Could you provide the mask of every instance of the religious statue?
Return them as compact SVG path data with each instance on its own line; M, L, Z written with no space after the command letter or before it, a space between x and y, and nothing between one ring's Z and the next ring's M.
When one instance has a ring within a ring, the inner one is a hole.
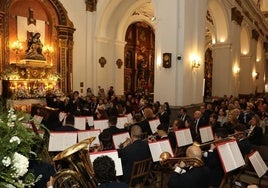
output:
M26 49L26 54L25 58L28 59L41 60L45 61L46 60L43 54L42 55L42 50L43 44L41 42L40 38L41 34L39 33L35 33L35 35L34 33L30 39L29 39L27 44L28 46L27 51Z

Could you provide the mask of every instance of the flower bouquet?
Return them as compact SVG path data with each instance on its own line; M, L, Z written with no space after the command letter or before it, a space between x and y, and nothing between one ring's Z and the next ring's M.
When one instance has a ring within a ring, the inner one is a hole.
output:
M26 117L23 116L19 117L19 114L15 114L15 110L11 109L7 113L2 110L0 120L0 155L0 188L11 188L15 187L20 188L29 187L33 186L37 179L33 175L28 168L29 164L29 160L31 153L31 149L35 142L37 136L33 133L35 132L29 130L24 127L21 121Z

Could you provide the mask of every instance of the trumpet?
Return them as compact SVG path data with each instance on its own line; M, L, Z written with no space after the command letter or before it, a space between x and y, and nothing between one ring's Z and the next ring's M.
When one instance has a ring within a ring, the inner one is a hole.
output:
M155 133L151 135L144 139L142 140L145 141L149 141L158 140L158 133Z
M185 167L193 166L196 167L200 167L204 165L203 161L201 159L188 157L172 157L170 153L168 152L163 152L162 154L161 152L159 163L160 161L160 165L164 167L171 168L176 164L180 163L182 160L185 164Z

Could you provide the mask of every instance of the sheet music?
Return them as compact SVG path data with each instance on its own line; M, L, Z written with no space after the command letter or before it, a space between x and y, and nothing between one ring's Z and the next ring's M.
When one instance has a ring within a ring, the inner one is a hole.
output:
M92 163L92 166L94 161L97 157L104 156L108 156L113 159L114 163L115 163L116 175L116 176L120 176L123 175L122 165L121 160L118 156L117 150L109 150L111 151L96 152L90 153L90 159Z
M173 156L174 156L171 146L169 142L169 140L161 140L163 141L151 142L149 143L149 147L150 149L152 158L154 162L156 162L160 160L160 155L164 152L168 152Z
M268 168L258 151L255 151L249 158L250 161L253 167L259 178L260 178L267 172Z
M73 145L77 143L77 132L56 132L58 133L51 132L50 135L49 142L48 151L62 151Z
M115 149L119 149L119 145L124 142L125 142L127 138L130 138L130 136L128 132L124 132L126 133L122 133L113 135L113 141L115 148Z
M231 141L223 143L217 144L216 145L217 149L222 162L223 168L225 172L226 173L242 166L246 163L245 162L243 158L240 150L238 146L236 141Z
M214 140L213 134L211 126L205 126L207 127L202 127L198 130L200 130L200 134L202 143L208 142Z
M122 129L123 129L125 124L128 123L127 117L119 117L118 116L117 121L116 127Z
M81 130L85 130L86 128L86 118L84 117L75 117L74 122L74 127L77 129Z
M101 133L104 129L108 128L108 120L95 120L94 123L94 128L96 129L100 129L101 131Z
M101 131L99 130L86 130L84 131L78 131L78 142L80 142L85 139L87 139L91 137L95 137L95 139L91 144L91 146L98 145L100 144L99 139L98 137Z
M93 116L86 116L86 120L89 126L94 126L94 120Z
M156 120L150 120L149 123L152 133L153 133L157 132L157 128L159 124L160 126L160 120L158 119L154 119Z
M127 114L126 115L128 122L128 123L132 123L133 121L133 117L131 113Z
M190 130L188 127L187 129L183 129L175 131L175 134L177 142L178 147L185 146L193 143L193 141Z

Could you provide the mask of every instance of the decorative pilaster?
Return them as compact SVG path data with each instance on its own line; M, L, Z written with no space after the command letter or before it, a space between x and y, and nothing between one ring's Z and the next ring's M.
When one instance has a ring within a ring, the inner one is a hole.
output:
M240 11L236 9L238 8L235 7L231 9L231 20L236 22L237 24L241 26L242 20L243 22L243 17Z
M74 28L63 26L57 26L57 28L59 39L59 62L58 69L62 78L61 83L61 87L63 92L67 93L71 91L72 91L73 87L73 80L72 82L73 72L72 66L73 62L73 34L75 30Z
M4 32L4 19L5 13L0 11L0 72L2 72L3 68L2 70L3 65L4 49L4 36L3 38Z
M97 4L97 0L87 0L85 1L86 5L86 11L92 12L96 11Z

